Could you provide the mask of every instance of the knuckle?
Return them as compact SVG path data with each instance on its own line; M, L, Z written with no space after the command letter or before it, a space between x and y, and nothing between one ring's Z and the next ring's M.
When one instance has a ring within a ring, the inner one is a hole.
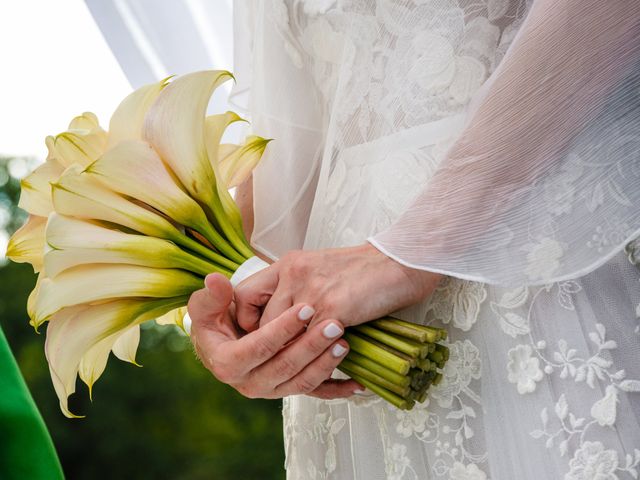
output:
M282 257L281 261L285 264L290 264L292 263L302 255L302 251L300 250L293 250L288 252Z
M283 270L283 274L298 278L307 274L309 270L309 264L306 257L302 252L294 251L289 254L287 258Z
M277 348L269 342L263 339L257 339L254 344L253 349L254 347L255 356L262 359L266 358L270 358L277 352Z
M338 309L339 311L340 299L337 293L335 293L330 296L326 296L322 299L321 308L322 311L326 317L333 317L333 318L337 317Z
M311 336L310 334L307 340L307 349L313 353L319 354L324 351L332 340L327 339L322 332L323 327L322 327L315 330Z
M293 385L296 391L302 394L306 394L311 392L316 389L317 385L312 379L302 376L293 380Z
M290 378L297 373L298 369L296 364L294 360L284 354L278 361L277 367L280 374L286 378Z

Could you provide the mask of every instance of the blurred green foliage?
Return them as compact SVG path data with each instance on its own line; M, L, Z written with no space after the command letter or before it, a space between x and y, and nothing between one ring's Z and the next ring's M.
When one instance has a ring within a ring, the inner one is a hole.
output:
M215 381L196 359L188 341L175 327L160 327L149 322L143 330L138 359L143 368L124 363L112 357L106 371L93 388L94 402L90 402L86 388L80 381L70 403L72 412L88 415L83 419L66 419L59 410L43 351L46 328L38 336L29 325L25 309L26 299L36 280L30 266L7 263L0 267L0 325L5 332L25 378L49 428L68 479L279 479L285 477L280 402L245 399L229 387ZM9 174L24 168L25 160L0 158L0 228L10 233L25 219L16 206L19 196L19 182Z

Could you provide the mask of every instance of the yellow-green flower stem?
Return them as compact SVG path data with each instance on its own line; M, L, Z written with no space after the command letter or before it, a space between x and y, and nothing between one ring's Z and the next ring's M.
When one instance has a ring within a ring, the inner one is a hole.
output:
M443 353L437 350L435 352L431 353L428 355L428 359L436 363L440 369L444 364L444 357Z
M181 268L200 275L200 276L204 277L209 274L215 272L221 273L227 276L232 272L216 264L210 262L198 256L192 254L185 250L181 250L175 257L176 263L176 267Z
M440 344L436 344L435 347L435 351L440 352L442 353L444 362L448 361L450 355L450 351L448 347L445 346Z
M427 389L441 381L443 375L435 369L442 368L448 358L449 348L434 342L446 338L446 334L442 329L415 325L389 317L385 318L347 329L344 338L350 345L351 350L338 368L355 380L398 408L411 409L416 401L423 402L427 397Z
M371 322L372 325L378 328L422 342L434 343L446 338L446 331L442 329L410 323L399 319L395 319L391 317L387 317L385 318Z
M430 335L426 332L417 328L412 325L408 326L402 324L388 317L369 322L366 324L382 330L407 338L412 339L420 343L424 343L430 340Z
M245 257L239 253L231 241L220 234L212 224L204 224L195 229L225 257L234 263L238 265L242 264L248 257Z
M226 275L229 279L233 273L240 265L220 255L193 239L181 234L179 234L172 238L174 242L192 251L201 255L215 265L215 269L208 273L218 272Z
M338 365L338 369L339 369L356 381L399 409L405 410L409 410L414 406L414 402L406 399L388 390L348 369Z
M340 367L356 374L402 397L409 395L411 389L409 385L403 386L391 382L372 371L346 358L341 362Z
M405 387L410 385L410 378L407 376L399 374L372 360L354 351L350 351L345 359L347 359L365 368L391 382L399 386Z
M211 207L211 212L222 232L229 242L243 259L239 263L255 255L252 250L247 245L246 239L241 238L241 236L236 230L227 216L217 191L212 194L213 199Z
M421 345L416 345L399 337L393 335L369 326L365 324L354 327L354 330L377 340L414 358L422 357L423 350ZM424 353L425 357L428 352L428 348L424 348Z
M417 367L424 371L426 371L435 370L436 366L436 364L427 359L419 359Z
M391 370L396 372L402 375L406 375L411 367L411 364L405 359L383 348L378 344L348 331L342 337L348 342L351 349L370 359L386 366Z

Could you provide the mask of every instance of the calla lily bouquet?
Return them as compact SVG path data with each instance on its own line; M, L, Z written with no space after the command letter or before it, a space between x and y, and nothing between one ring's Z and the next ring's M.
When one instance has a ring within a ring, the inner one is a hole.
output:
M255 256L243 232L240 212L228 190L246 179L260 159L270 140L249 135L241 145L220 143L227 126L244 120L232 112L206 116L207 105L216 88L233 77L228 71L202 71L142 87L124 99L111 118L108 132L102 129L93 113L85 113L72 120L67 131L46 139L47 160L23 180L19 206L30 214L27 223L12 236L6 255L15 262L29 262L39 277L26 305L31 322L36 329L48 321L45 349L53 383L63 414L74 418L68 407L68 397L74 393L77 376L91 388L104 371L111 351L119 359L135 364L141 323L154 319L161 324L175 324L184 329L183 320L189 295L203 286L203 277L215 271L230 277ZM345 338L352 348L340 369L399 408L411 408L416 400L423 401L430 384L437 383L449 350L438 342L446 337L445 331L386 318L348 329Z

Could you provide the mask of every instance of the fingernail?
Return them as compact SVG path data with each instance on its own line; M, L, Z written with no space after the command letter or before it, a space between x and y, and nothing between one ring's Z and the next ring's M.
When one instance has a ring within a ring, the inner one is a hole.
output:
M298 316L299 320L303 321L307 321L308 320L314 315L315 311L312 307L308 306L305 306L299 311Z
M352 393L357 394L364 394L365 392L366 391L361 389L357 389Z
M342 329L335 323L330 323L330 324L326 326L323 330L323 335L327 338L331 339L336 337L342 334Z
M338 358L344 355L347 350L348 349L340 344L336 344L332 349L332 355L337 358Z

